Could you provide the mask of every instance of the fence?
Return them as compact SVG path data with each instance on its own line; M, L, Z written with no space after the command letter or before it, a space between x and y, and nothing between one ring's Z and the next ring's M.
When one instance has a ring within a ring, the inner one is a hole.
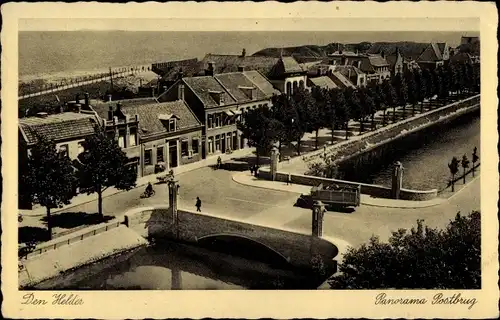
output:
M23 255L22 258L30 258L34 256L39 255L45 252L59 248L63 246L71 244L85 239L90 237L107 231L119 227L122 223L122 221L115 221L100 225L99 225L91 229L87 228L83 230L72 233L67 236L63 236L52 240L35 247L32 251L27 254Z
M150 66L141 66L143 67L120 68L112 70L111 74L108 72L73 78L68 78L60 80L60 83L52 84L54 83L46 83L38 85L30 84L22 84L19 86L18 99L24 99L48 93L58 92L59 91L76 87L83 85L95 83L111 79L111 77L118 78L150 70Z

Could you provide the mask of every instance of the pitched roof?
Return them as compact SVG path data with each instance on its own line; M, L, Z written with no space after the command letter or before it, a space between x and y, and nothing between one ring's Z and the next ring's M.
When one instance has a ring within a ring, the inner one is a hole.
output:
M321 76L319 77L313 78L309 78L310 82L315 86L322 87L320 88L333 89L338 88L338 86L334 83L332 79L327 76Z
M215 75L214 77L238 103L243 103L248 102L254 100L260 100L268 97L251 81L241 72L235 72L233 73L227 73ZM250 91L241 88L253 88L253 97L251 97L247 91Z
M225 102L221 105L228 105L235 104L236 100L232 96L228 94L226 90L214 77L210 76L201 76L199 77L191 77L183 78L182 80L195 94L199 98L206 108L211 108L220 106L214 98L212 93L220 92Z
M208 67L208 63L213 61L216 74L221 73L234 72L238 71L238 67L242 66L249 70L257 70L266 75L268 74L279 58L274 57L258 56L227 55L211 54L207 54L201 62L201 67L203 71Z
M97 102L91 105L92 109L103 119L107 119L108 115L108 111L110 106L115 107L118 103L122 106L138 106L146 104L158 103L157 99L153 97L147 97L145 98L141 98L121 100L101 102Z
M441 54L443 54L447 45L447 43L437 43L437 45Z
M33 144L37 142L37 135L43 136L47 139L56 141L67 140L78 138L94 134L98 123L96 117L92 115L69 112L57 114L42 117L35 117L19 118L19 127L28 145Z
M279 94L279 91L275 89L269 81L263 74L258 71L254 70L250 70L252 71L244 71L243 74L251 81L265 94L270 97L274 94Z
M423 62L433 62L442 60L442 55L437 44L436 43L432 43L426 48L418 58L417 60Z
M177 122L178 130L183 130L197 127L202 125L187 105L181 99L176 101L159 103L153 103L138 105L123 105L121 109L124 114L132 116L138 115L139 125L142 135L150 135L167 132L164 122L160 119L162 115L174 116L178 118Z
M164 62L160 63L156 63L152 64L152 71L161 76L163 76L168 73L173 69L183 67L188 67L194 65L198 65L199 63L198 59L196 58L192 58L194 59L189 59L173 61Z
M369 54L368 57L370 64L375 67L380 67L387 66L389 65L385 58L384 59L381 55L375 54Z
M348 87L355 88L354 84L352 84L350 80L345 77L342 73L335 71L330 76L330 77L334 83L338 86L342 88L346 88Z
M356 67L357 66L351 65L344 65L342 66L337 66L335 70L341 73L345 76L348 77L349 73L350 70L351 72L352 73L356 73L354 74L359 75L365 73Z
M398 48L403 57L413 59L417 59L427 47L430 44L426 43L404 42L377 42L373 44L367 52L370 54L375 54L383 52L387 55L390 55L395 53Z

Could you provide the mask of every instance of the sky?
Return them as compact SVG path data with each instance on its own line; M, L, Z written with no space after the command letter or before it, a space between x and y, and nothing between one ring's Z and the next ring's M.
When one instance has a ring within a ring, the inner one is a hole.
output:
M57 18L19 19L19 31L65 31L88 30L113 30L136 31L479 31L479 19L475 18L339 18L250 18L232 19L226 18L200 19L168 18L164 19L152 18L95 18L91 19L85 18L75 18L69 19Z

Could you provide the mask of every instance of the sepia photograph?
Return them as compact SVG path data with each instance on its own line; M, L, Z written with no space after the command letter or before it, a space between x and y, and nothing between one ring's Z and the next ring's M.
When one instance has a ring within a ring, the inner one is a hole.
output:
M4 100L6 81L2 78L3 119L18 138L9 144L12 184L6 187L6 129L2 130L2 170L5 198L12 198L9 219L17 215L17 229L12 221L8 243L17 253L16 302L21 308L49 306L92 308L86 293L154 294L170 291L241 293L247 291L275 295L299 293L344 294L337 291L365 294L371 307L454 308L460 317L486 306L475 294L485 290L485 258L491 275L498 272L497 241L485 252L485 240L498 241L498 169L495 83L483 79L496 79L496 42L487 47L478 10L477 16L394 18L357 17L329 18L253 19L242 17L185 19L170 12L168 17L123 16L104 18L82 13L77 17L18 17L10 36L16 39L17 64L13 64L17 85ZM485 207L485 193L490 200L494 207ZM7 211L2 203L2 226ZM408 295L404 290L425 290ZM169 305L177 304L172 292ZM485 85L492 96L485 99ZM493 283L498 293L498 274Z

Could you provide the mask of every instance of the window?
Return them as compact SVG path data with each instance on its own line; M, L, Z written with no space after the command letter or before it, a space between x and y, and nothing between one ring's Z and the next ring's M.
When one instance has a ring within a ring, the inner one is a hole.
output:
M156 153L157 159L157 163L162 162L164 162L164 148L163 146L161 147L157 147L157 155Z
M213 117L212 115L208 115L207 118L207 128L213 128Z
M68 146L69 145L65 144L59 147L60 156L63 157L68 157Z
M83 142L79 142L78 145L78 155L84 152L84 149Z
M218 113L215 117L215 127L220 127L221 125L221 119L219 114Z
M135 128L131 129L130 128L129 143L129 147L136 146L137 144L137 129Z
M169 132L173 132L176 131L176 119L174 118L175 119L170 119L169 122Z
M121 148L125 148L125 132L122 130L120 130L119 133L118 144L120 147Z
M220 135L216 135L215 140L215 151L219 151L221 150L220 139Z
M187 140L183 140L181 143L181 156L186 157L184 156L188 156L189 152L188 149L188 142Z
M193 138L192 141L192 150L193 154L197 154L199 149L199 139L197 138Z
M145 150L144 157L144 165L151 165L152 163L152 151L150 148L149 150Z
M209 137L208 140L208 152L209 154L214 153L214 146L213 137Z

